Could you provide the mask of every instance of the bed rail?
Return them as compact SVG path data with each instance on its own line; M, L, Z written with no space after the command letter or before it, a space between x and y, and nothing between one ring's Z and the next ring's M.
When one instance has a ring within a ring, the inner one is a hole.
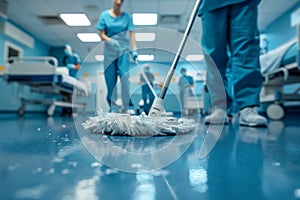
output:
M28 61L44 61L46 63L53 64L51 65L58 66L58 62L56 58L51 56L46 56L42 57L38 56L40 57L10 57L8 60L9 63L13 62L17 61L15 62Z
M56 71L58 66L58 62L56 58L54 57L49 56L46 56L42 57L11 57L7 60L6 67L6 73L9 74L40 74L40 73L44 74L48 73L49 74L55 74Z

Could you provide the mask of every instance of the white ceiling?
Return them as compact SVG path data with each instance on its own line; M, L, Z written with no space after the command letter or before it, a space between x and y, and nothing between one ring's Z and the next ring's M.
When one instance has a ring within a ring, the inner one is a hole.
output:
M76 51L83 57L84 57L93 49L97 46L97 43L83 43L76 37L76 33L81 32L98 32L95 27L98 20L99 15L103 10L111 8L112 4L112 0L7 0L8 5L7 16L13 21L25 29L50 46L62 46L66 43L71 44ZM123 10L130 13L139 12L155 12L159 13L159 23L156 27L161 27L183 32L185 29L191 12L196 1L194 0L124 0ZM260 30L264 30L267 26L292 7L296 5L300 0L262 0L262 1L259 7L259 26ZM92 22L91 27L67 27L58 17L60 13L78 13L76 12L85 13ZM200 19L197 17L190 36L197 41L200 41L201 34ZM163 17L167 17L171 15L175 15L180 17L179 22L163 22ZM41 17L51 17L51 20L42 20ZM138 44L139 48L143 44Z

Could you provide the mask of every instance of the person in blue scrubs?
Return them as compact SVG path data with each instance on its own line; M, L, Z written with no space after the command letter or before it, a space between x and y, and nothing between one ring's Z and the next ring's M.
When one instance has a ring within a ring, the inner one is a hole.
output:
M77 78L77 74L81 66L81 60L78 54L74 52L73 53L72 47L68 44L67 43L64 47L64 56L62 60L62 64L67 67L69 71L69 75L72 77ZM63 107L60 115L63 116L71 116L72 114L72 108L68 107ZM72 100L72 94L67 93L62 91L61 93L64 97L64 101L67 102L71 102Z
M213 60L223 80L226 95L222 95L221 87L216 82L217 78L213 68L208 65L207 74L207 83L209 91L211 95L213 110L211 114L205 118L205 124L211 124L226 123L228 120L225 109L218 106L227 101L231 102L229 93L231 94L239 112L239 121L240 125L251 126L267 126L267 119L257 113L256 107L259 106L259 96L263 79L260 71L259 54L259 34L257 25L258 5L261 0L202 0L199 11L202 22L202 46L204 50ZM226 75L226 67L231 67L231 84L229 84ZM232 88L227 86L232 84ZM226 106L230 108L230 104ZM208 59L205 60L209 63Z
M62 61L63 65L66 66L69 70L69 75L75 78L76 78L78 71L79 70L81 65L80 66L81 60L78 54L73 52L72 47L68 44L66 44L64 48L64 54L65 54Z
M140 77L140 81L142 85L142 98L144 103L143 105L143 109L146 114L148 114L148 113L155 98L155 97L147 83L143 75L141 73ZM153 73L150 72L150 64L149 66L148 64L144 66L144 72L147 78L151 85L152 86L153 86L154 78L155 80Z
M194 86L194 81L192 76L187 75L187 71L186 68L183 68L180 70L181 76L178 82L178 85L180 89L180 100L182 108L184 109L184 101L185 95L189 96L193 96L194 95L192 89L190 88Z
M131 54L133 59L136 60L138 56L135 37L134 33L135 27L132 20L131 16L127 13L122 11L121 7L123 3L123 0L113 0L113 8L105 11L101 13L99 20L96 26L97 29L100 30L100 36L103 41L105 41L104 54L104 62L105 70L104 74L108 92L107 93L107 101L110 107L111 111L115 112L114 108L116 107L117 94L116 85L118 76L120 77L121 83L121 93L122 97L123 111L128 113L133 114L133 104L130 98L129 93L129 72L129 65L130 43L132 48Z

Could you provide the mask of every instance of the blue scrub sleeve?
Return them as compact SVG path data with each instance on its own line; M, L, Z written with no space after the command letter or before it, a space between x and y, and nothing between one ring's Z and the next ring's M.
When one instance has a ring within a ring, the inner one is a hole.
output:
M131 16L128 14L127 14L129 19L128 28L129 31L135 30L135 25L133 24L133 20Z
M106 26L105 27L104 13L100 13L102 14L100 16L97 24L96 27L98 30L105 30Z
M78 54L73 55L75 56L77 61L76 64L81 63L81 62L80 58Z

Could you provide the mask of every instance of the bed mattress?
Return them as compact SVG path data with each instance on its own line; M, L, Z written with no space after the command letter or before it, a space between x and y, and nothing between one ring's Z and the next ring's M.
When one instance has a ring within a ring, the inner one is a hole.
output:
M275 70L283 66L296 62L298 50L297 40L292 40L281 46L267 53L260 56L261 71L263 75L264 74Z
M63 88L71 91L75 88L81 91L86 95L88 95L89 91L87 84L77 79L67 75L63 74L54 74L52 75L8 75L6 78L8 82L16 82L21 83L26 85L35 86L53 85L58 85Z

